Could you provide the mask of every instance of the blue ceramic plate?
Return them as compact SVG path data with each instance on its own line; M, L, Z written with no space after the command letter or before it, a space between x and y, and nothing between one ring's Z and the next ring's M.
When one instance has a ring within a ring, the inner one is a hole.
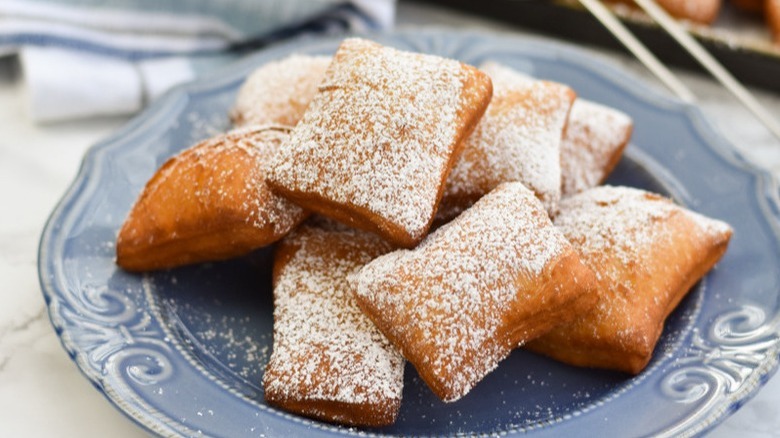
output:
M111 138L91 149L75 182L52 215L41 239L39 262L40 279L53 324L65 348L91 382L116 406L141 426L160 435L252 436L419 435L481 435L529 433L542 436L691 435L706 431L739 408L773 374L778 362L780 314L780 220L777 185L768 175L752 168L714 131L696 109L658 95L640 81L571 48L535 40L441 31L417 31L375 37L378 41L404 49L453 57L475 65L491 58L533 75L570 84L581 96L619 108L634 117L636 127L633 142L610 182L666 193L692 209L729 222L736 229L729 250L719 265L694 289L668 321L667 328L648 369L636 377L610 372L572 368L520 350L514 353L462 400L447 405L439 401L420 380L412 367L407 367L403 402L397 425L381 429L348 429L304 419L266 406L260 381L272 344L272 303L270 283L270 250L262 250L245 258L145 275L127 274L114 265L114 237L145 182L167 157L228 126L227 112L244 77L257 66L293 53L333 54L338 40L297 42L264 51L213 76L176 89Z

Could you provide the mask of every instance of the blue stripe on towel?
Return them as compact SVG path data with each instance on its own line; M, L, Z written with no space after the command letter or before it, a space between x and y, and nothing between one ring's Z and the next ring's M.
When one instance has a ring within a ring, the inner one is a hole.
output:
M225 50L235 52L259 48L274 42L296 36L309 34L372 30L382 28L380 24L364 11L350 3L339 3L330 8L323 14L302 23L290 25L264 35L248 38L244 41L232 43L225 41ZM13 48L26 45L62 47L80 50L97 54L118 57L134 61L145 59L184 54L206 55L224 52L219 49L180 51L172 49L158 48L154 49L117 47L117 45L90 39L76 37L72 35L28 32L9 34L0 32L0 49L7 47Z

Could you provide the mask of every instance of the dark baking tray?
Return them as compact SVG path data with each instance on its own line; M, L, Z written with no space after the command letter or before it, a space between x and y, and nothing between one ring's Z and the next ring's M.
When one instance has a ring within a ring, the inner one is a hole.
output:
M495 19L528 29L584 43L597 45L611 49L625 52L623 46L588 12L569 1L542 0L417 0ZM693 27L691 32L736 78L744 83L780 93L780 49L768 42L760 44L740 40L733 32L722 31L715 28ZM621 19L640 40L665 63L696 71L705 72L697 62L664 31L649 20L623 13Z

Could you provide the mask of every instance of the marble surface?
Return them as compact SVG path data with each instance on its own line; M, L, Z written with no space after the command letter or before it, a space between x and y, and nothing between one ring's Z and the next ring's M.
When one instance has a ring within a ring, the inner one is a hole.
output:
M35 125L25 116L24 91L17 64L13 59L1 58L0 63L0 206L0 277L4 283L0 291L0 436L57 437L95 436L129 437L146 436L144 432L114 408L80 373L61 346L47 317L37 278L37 249L40 233L49 214L74 177L86 149L128 121L125 117L95 119L51 125ZM700 99L700 104L712 122L748 159L780 176L780 141L776 140L722 88L707 78L683 73L681 77ZM709 434L713 437L728 437L738 435L742 438L780 437L780 376L771 379L755 398L747 402L739 411ZM399 25L404 26L432 24L459 28L488 30L494 32L517 32L521 30L468 16L402 2L399 6ZM593 50L594 56L602 57L644 77L652 84L658 84L639 64L627 57ZM756 91L758 98L780 117L780 96Z

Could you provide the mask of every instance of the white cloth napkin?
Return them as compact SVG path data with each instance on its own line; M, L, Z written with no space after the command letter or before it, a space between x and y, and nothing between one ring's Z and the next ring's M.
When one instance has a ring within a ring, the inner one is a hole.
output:
M393 24L396 0L59 0L1 0L0 5L0 53L19 53L27 93L29 114L35 121L46 122L95 116L133 113L172 87L240 56L242 46L258 47L266 43L302 34L385 29Z

